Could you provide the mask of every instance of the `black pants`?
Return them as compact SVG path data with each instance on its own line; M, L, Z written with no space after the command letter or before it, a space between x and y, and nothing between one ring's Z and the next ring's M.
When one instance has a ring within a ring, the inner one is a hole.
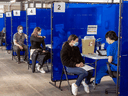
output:
M34 73L35 72L35 68L36 62L37 60L39 62L40 68L42 68L46 60L47 61L49 58L50 60L50 52L44 53L40 52L37 50L35 50L32 55L32 72Z
M24 60L28 60L27 59L28 52L27 53L28 49L27 51L27 46L25 45L21 46L23 47L23 50L21 50L18 46L14 45L13 48L13 50L17 53L18 61L19 63L20 59L20 51L25 51Z

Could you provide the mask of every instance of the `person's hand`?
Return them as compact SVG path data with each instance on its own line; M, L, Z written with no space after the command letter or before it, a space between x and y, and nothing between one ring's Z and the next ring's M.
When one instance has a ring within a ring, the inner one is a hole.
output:
M82 61L80 64L80 67L83 67L84 65Z
M46 52L44 49L42 52Z
M76 64L76 67L80 67L80 64Z
M44 38L42 36L38 36L40 38Z
M47 37L43 36L44 39Z
M22 50L24 48L21 46L18 47Z

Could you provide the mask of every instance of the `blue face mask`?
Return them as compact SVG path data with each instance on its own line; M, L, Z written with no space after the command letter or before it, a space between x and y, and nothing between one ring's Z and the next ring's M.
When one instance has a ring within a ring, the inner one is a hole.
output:
M41 36L41 33L38 33L39 36Z
M23 33L23 30L19 30L20 33Z
M78 46L79 42L77 42L73 45L75 46Z

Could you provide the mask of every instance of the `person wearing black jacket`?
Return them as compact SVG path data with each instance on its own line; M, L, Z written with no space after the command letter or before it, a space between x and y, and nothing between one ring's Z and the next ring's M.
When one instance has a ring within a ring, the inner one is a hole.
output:
M85 62L84 61L79 50L79 47L77 47L78 43L78 37L75 35L70 35L68 39L69 40L65 42L62 47L61 54L61 60L63 65L66 66L67 72L70 73L76 74L79 75L75 84L74 82L72 85L72 91L73 95L77 95L78 88L80 85L82 83L84 87L85 92L89 93L89 88L88 84L90 84L90 80L92 76L93 72L93 70L87 71L80 67L83 67ZM84 80L85 78L85 82Z
M0 33L0 44L2 47L4 42L5 44L5 28L3 28L3 29Z
M31 47L30 48L32 52L31 54L32 56L31 55L32 59L32 72L35 72L36 59L39 63L38 67L37 65L37 70L41 72L41 73L45 73L45 72L42 67L43 67L44 62L48 59L50 58L50 53L48 53L44 50L46 49L44 39L47 37L43 36L42 38L41 33L41 28L40 27L36 27L33 32L30 38L31 43ZM41 45L42 43L43 47L42 49Z

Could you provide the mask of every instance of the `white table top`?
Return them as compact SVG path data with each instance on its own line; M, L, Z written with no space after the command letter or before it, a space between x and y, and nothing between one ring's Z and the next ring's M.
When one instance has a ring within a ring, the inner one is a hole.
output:
M45 46L51 49L51 44L46 44Z
M80 54L84 57L88 57L87 58L98 60L99 59L108 59L108 57L106 56L99 56L98 54L94 53L92 54L88 54L84 55L86 54Z

